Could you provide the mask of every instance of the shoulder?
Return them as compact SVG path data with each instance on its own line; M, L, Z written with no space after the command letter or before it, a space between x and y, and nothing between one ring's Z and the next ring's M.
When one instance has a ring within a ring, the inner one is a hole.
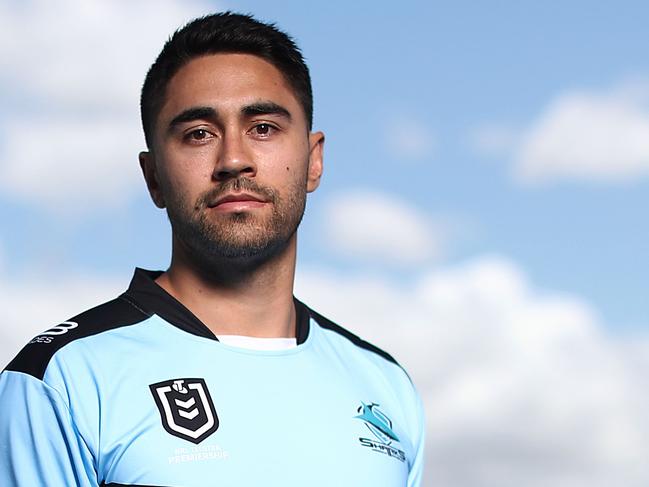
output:
M334 361L339 361L344 364L343 371L358 380L362 387L376 387L384 391L389 388L393 393L393 397L398 397L402 408L406 412L405 417L412 418L421 418L421 402L415 386L410 376L391 354L355 334L315 311L307 307L314 326L320 327L319 335L325 335L324 341L330 348L328 358Z
M114 299L85 311L48 329L31 340L7 366L5 370L25 373L38 379L42 379L52 358L56 354L70 343L118 328L136 324L147 319L150 315L141 309L126 296L122 295Z
M321 314L307 306L309 314L314 321L323 329L336 335L345 342L363 352L379 358L400 368L401 367L394 357L387 352L373 344L363 339L357 335L327 318Z

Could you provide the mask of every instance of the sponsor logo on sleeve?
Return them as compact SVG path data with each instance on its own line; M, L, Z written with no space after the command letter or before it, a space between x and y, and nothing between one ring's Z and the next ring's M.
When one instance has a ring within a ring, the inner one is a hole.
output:
M185 378L183 379L174 379L152 384L149 387L159 411L164 429L172 435L197 444L201 442L217 430L219 426L219 420L208 389L204 379L198 378Z
M404 452L392 444L400 441L392 427L392 422L388 416L382 412L378 404L374 403L366 404L362 402L356 412L361 413L354 417L363 421L368 429L372 434L374 438L359 437L359 441L362 446L370 448L373 451L384 454L404 462L406 457Z
M73 329L78 327L78 323L70 321L66 321L59 324L51 328L37 336L30 341L30 344L35 343L45 343L47 344L52 342L55 336L63 335Z

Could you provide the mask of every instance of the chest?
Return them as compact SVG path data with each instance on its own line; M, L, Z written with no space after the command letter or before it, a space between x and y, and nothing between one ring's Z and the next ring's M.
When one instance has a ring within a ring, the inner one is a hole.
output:
M122 371L102 394L97 458L99 478L109 482L142 485L190 486L265 485L351 485L394 486L405 485L412 452L399 401L382 380L366 370L348 370L345 365L306 355L280 359L242 354L235 356L189 356L149 361L136 371Z

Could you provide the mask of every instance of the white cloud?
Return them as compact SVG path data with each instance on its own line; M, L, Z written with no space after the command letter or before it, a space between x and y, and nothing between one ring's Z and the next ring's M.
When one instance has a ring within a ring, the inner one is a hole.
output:
M632 487L647 485L649 473L644 457L649 447L649 424L645 412L649 404L649 391L646 378L649 366L643 355L649 345L649 337L643 337L631 346L605 334L594 309L578 298L546 293L532 286L521 269L505 258L484 257L458 266L428 271L422 279L402 287L387 280L312 270L298 274L297 294L317 309L394 354L411 373L424 398L428 417L427 485L445 487L519 486L606 487L613 485Z
M555 99L524 137L516 157L515 175L525 182L541 182L562 179L583 179L599 181L623 181L649 175L649 111L630 100L618 95L606 96L574 93Z
M105 118L89 124L76 119L19 120L12 123L7 130L7 142L3 155L4 163L0 169L0 177L5 194L41 207L45 211L70 214L84 212L96 206L109 207L125 203L134 189L145 191L137 160L137 149L140 145L139 127L136 120L109 119Z
M436 134L430 129L429 125L412 118L402 117L398 117L389 124L386 128L386 137L387 147L396 159L401 162L408 162L417 161L433 155L437 142Z
M386 264L393 264L399 266L410 266L431 260L439 255L442 245L441 231L435 227L428 216L415 207L395 197L378 192L364 189L356 189L334 196L326 203L324 216L326 241L329 248L342 254L366 260L379 260Z
M512 172L515 179L524 184L546 184L564 180L610 183L619 183L649 176L649 83L636 82L621 85L605 93L580 91L568 92L552 99L538 118L519 134L515 131L494 125L488 125L478 129L473 143L480 152L492 155L508 151L513 159Z
M4 114L0 121L0 186L7 194L48 211L75 208L83 211L128 199L136 187L143 188L138 175L137 154L144 146L139 123L139 90L147 70L170 33L184 22L215 7L200 1L100 1L68 0L56 2L37 0L28 2L0 4L0 83L3 93Z

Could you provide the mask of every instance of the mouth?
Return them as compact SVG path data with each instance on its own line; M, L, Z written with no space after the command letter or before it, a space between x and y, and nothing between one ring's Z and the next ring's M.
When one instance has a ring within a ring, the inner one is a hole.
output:
M209 208L219 211L226 212L238 212L245 211L265 206L269 202L261 196L255 194L242 192L243 193L229 193L220 197L208 205Z

